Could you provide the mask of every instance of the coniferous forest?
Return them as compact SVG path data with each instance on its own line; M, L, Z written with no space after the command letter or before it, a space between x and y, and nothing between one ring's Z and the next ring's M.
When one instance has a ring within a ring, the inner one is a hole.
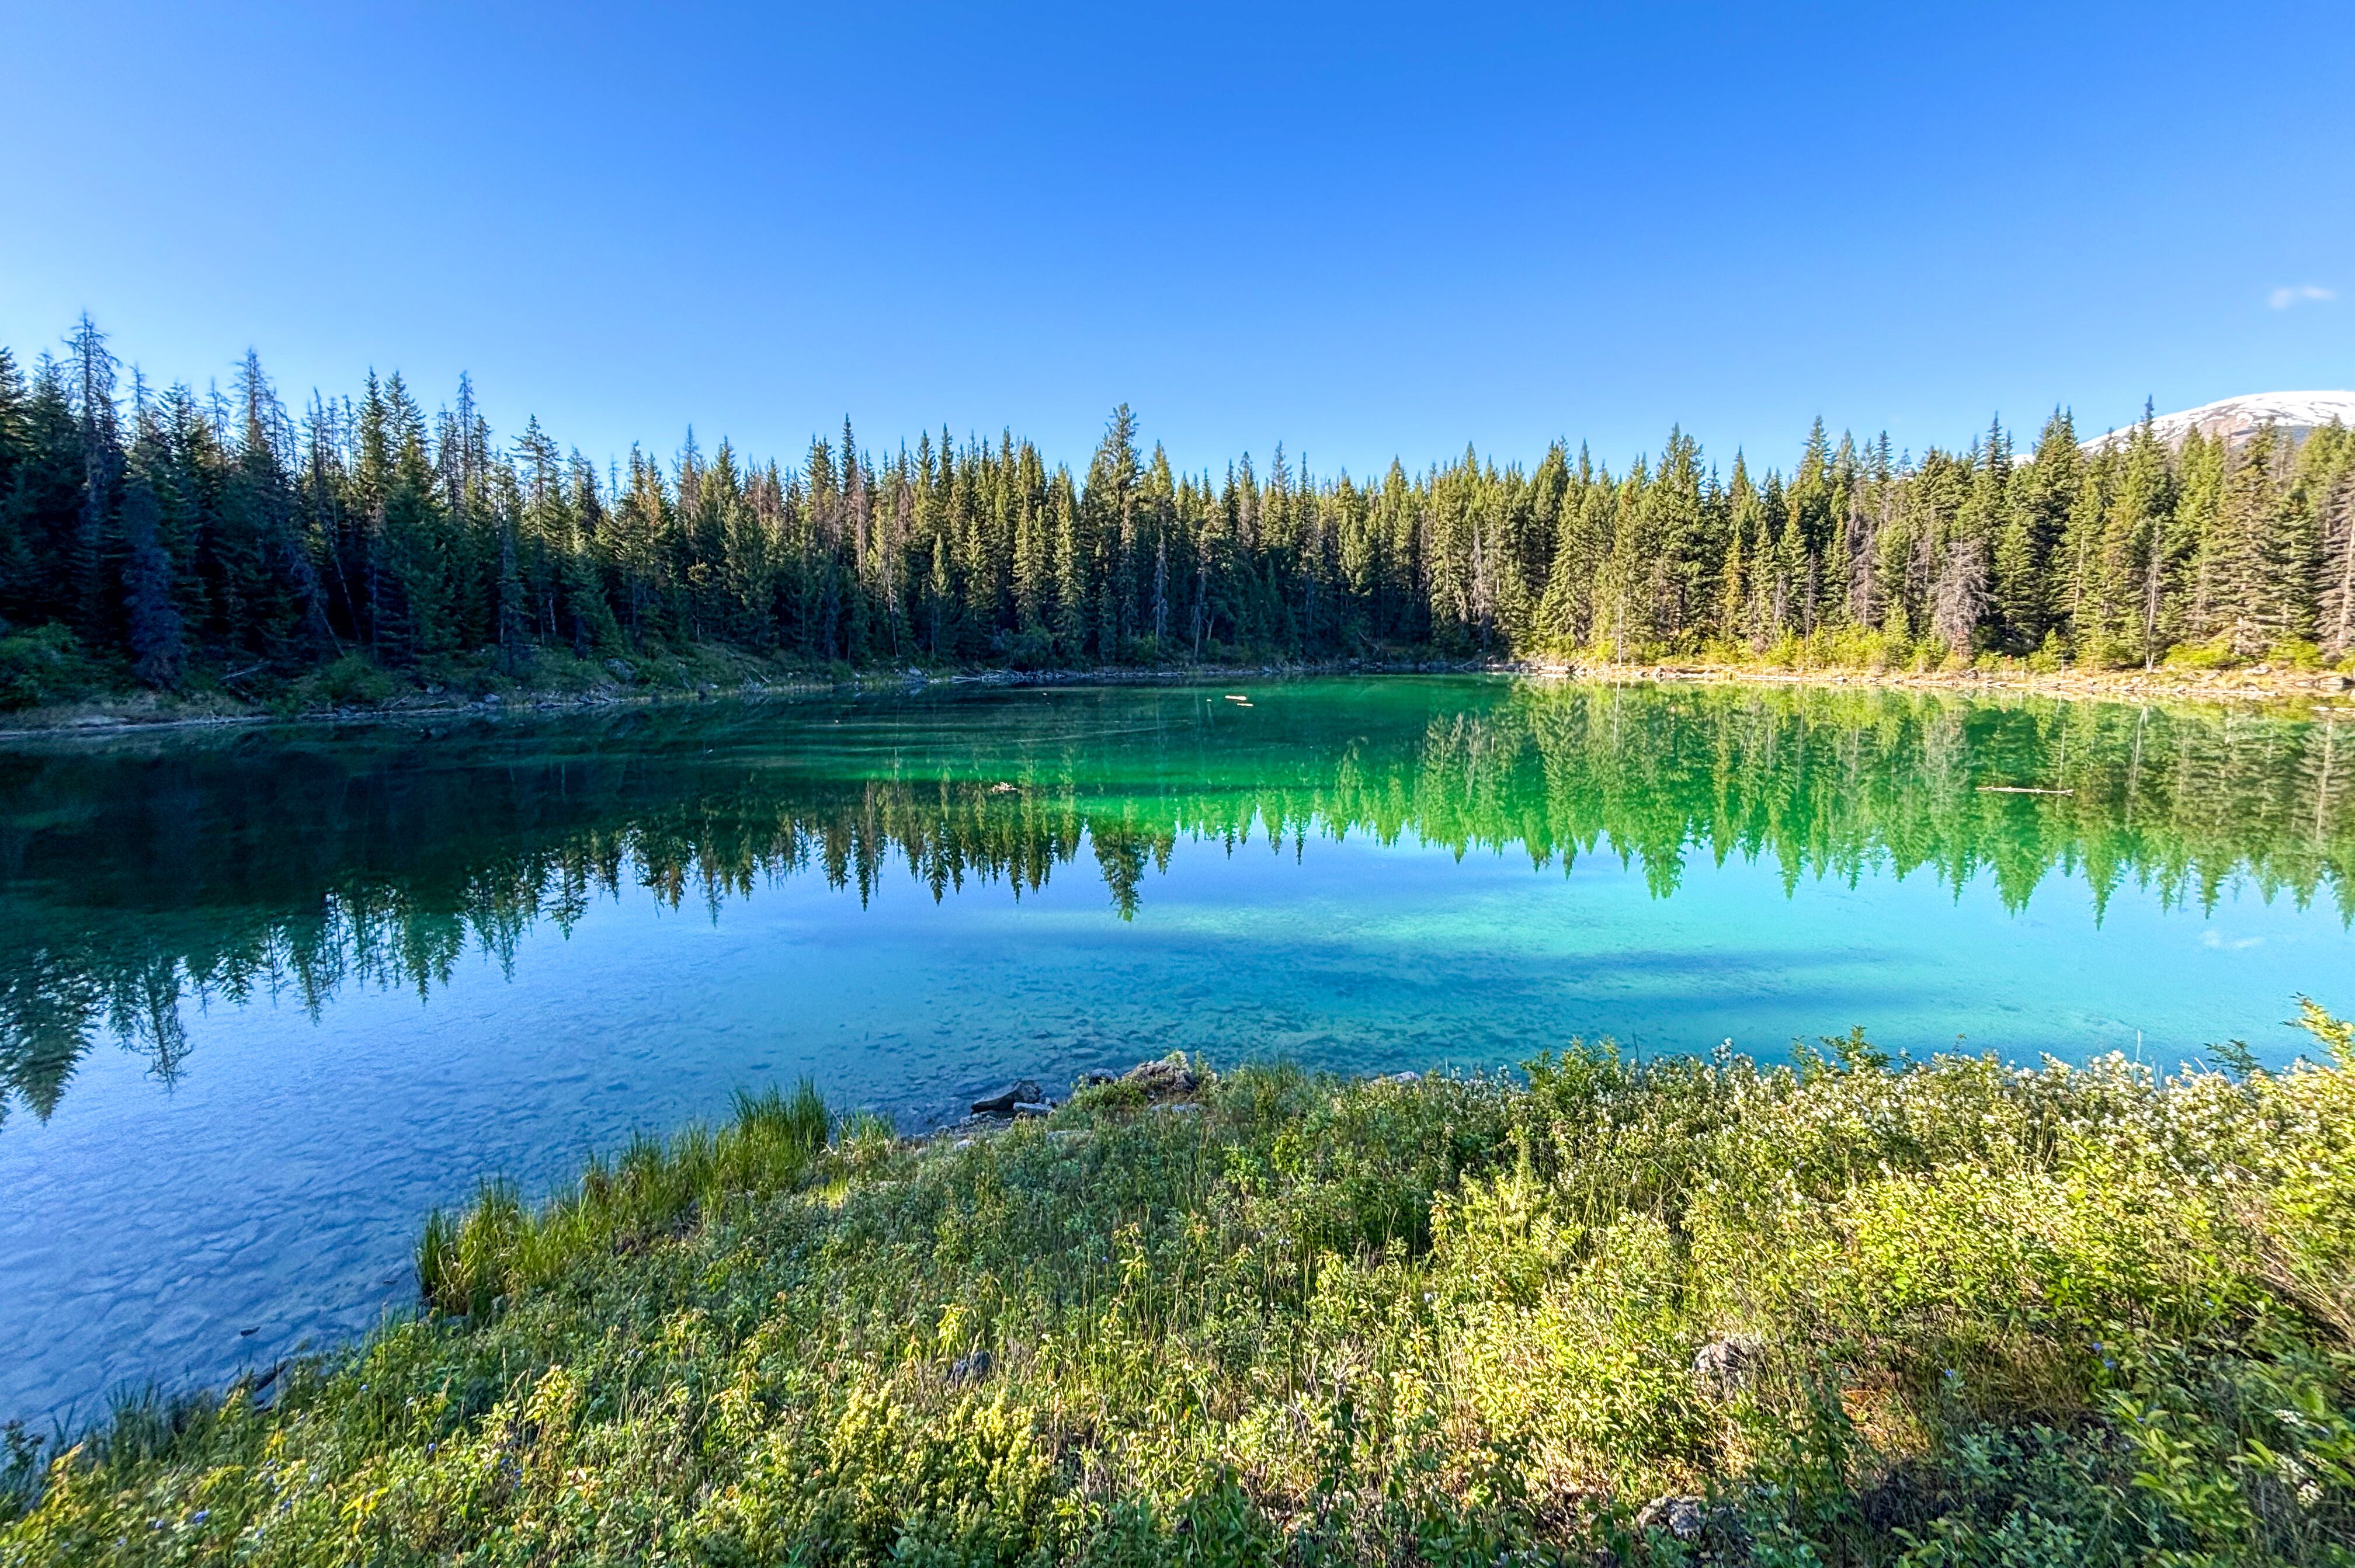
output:
M0 707L138 686L251 697L328 671L327 695L385 695L398 682L528 680L565 656L609 667L713 648L807 667L911 664L1035 668L1419 657L1732 658L1928 668L2002 656L2095 668L2346 660L2355 650L2355 447L2346 430L2163 445L2146 424L2090 451L2063 411L2020 445L1998 423L1961 448L1914 454L1815 427L1787 469L1710 457L1681 429L1621 470L1559 443L1527 468L1476 453L1413 473L1316 475L1274 453L1180 473L1122 406L1082 470L1012 435L959 441L945 428L885 452L860 446L849 425L789 462L687 443L668 460L639 448L602 468L532 421L506 437L488 427L465 380L432 413L397 373L291 410L250 353L225 389L149 386L85 316L56 352L0 357Z

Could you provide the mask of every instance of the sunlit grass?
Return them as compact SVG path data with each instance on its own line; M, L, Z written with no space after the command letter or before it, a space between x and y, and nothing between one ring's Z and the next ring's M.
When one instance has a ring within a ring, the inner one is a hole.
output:
M733 1118L716 1128L692 1124L665 1141L638 1136L614 1158L592 1158L571 1189L531 1209L509 1181L487 1182L471 1206L456 1216L438 1210L429 1218L415 1255L421 1296L434 1310L465 1317L485 1313L536 1286L546 1285L580 1260L685 1229L704 1214L763 1200L794 1185L828 1140L832 1119L813 1084L805 1079L789 1098L775 1089L736 1096Z
M419 1265L431 1311L256 1392L133 1404L42 1473L18 1464L0 1561L885 1563L1751 1563L1800 1564L2347 1564L2355 1550L2355 1360L2345 1283L2355 1275L2355 1036L2309 1008L2323 1061L2162 1079L2122 1059L2019 1068L1988 1057L1894 1061L1852 1035L1771 1070L1732 1054L1638 1061L1578 1045L1507 1078L1345 1081L1283 1067L1248 1067L1205 1081L1180 1105L1132 1086L1086 1090L1051 1117L975 1135L904 1141L870 1117L831 1121L811 1089L741 1102L730 1123L635 1144L541 1206L498 1187L430 1228Z

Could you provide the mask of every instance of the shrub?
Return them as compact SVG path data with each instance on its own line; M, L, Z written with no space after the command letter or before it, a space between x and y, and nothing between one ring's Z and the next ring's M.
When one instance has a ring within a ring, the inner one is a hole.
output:
M0 637L0 710L27 709L42 703L69 700L89 694L100 685L100 669L82 654L79 642L68 627L54 623Z
M1249 1067L1205 1081L1182 1108L1099 1088L1041 1120L914 1143L871 1121L833 1127L813 1091L743 1101L728 1125L637 1143L536 1210L504 1187L428 1227L419 1274L439 1318L392 1324L340 1356L291 1369L268 1410L248 1392L134 1408L17 1487L24 1517L0 1526L0 1561L150 1560L819 1562L1641 1562L2345 1564L2355 1547L2355 1373L2344 1282L2355 1275L2355 1029L2309 1005L2305 1019L2328 1061L2165 1079L2122 1059L2021 1068L1991 1057L1893 1060L1854 1032L1771 1069L1734 1054L1638 1061L1581 1043L1506 1078L1344 1081L1285 1067Z
M314 702L336 707L373 707L390 699L396 689L395 681L361 653L346 653L316 671L307 682Z
M1052 636L1042 628L1034 627L1016 634L1007 640L1007 653L1009 667L1018 671L1037 671L1051 667L1056 663Z
M2179 644L2169 649L2163 662L2169 668L2197 672L2212 671L2233 667L2243 662L2233 651L2229 638L2221 637L2209 642Z

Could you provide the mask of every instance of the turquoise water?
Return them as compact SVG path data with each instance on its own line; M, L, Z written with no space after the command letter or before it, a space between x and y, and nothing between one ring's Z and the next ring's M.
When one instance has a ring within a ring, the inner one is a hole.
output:
M2083 1057L2118 1049L2169 1066L2230 1037L2284 1060L2296 992L2355 1010L2355 810L2347 727L2281 718L1888 693L1569 686L1502 678L1396 678L1223 687L964 688L571 717L16 745L0 752L0 1411L42 1423L86 1418L126 1381L208 1380L362 1329L413 1296L408 1252L425 1212L498 1171L542 1187L629 1131L719 1111L735 1087L812 1076L830 1098L927 1125L1015 1075L1053 1083L1176 1048L1359 1071L1505 1065L1583 1033L1653 1052L1734 1045L1763 1055L1859 1025L1883 1046Z

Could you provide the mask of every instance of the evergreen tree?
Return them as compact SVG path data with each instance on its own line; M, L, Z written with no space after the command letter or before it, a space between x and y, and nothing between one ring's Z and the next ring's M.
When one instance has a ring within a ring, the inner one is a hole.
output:
M1393 461L1377 484L1318 475L1279 447L1263 475L1245 453L1223 473L1178 474L1162 449L1142 453L1132 411L1116 407L1082 474L1056 466L1011 433L959 446L945 428L889 455L861 453L848 424L794 465L749 462L725 440L707 457L691 431L673 466L633 452L606 476L532 420L502 445L467 381L430 421L400 376L367 376L357 399L313 395L298 430L249 353L227 391L152 387L133 370L126 419L108 340L87 317L27 374L0 352L0 635L55 622L111 668L155 686L220 683L245 692L261 670L289 677L349 647L425 681L484 665L524 679L542 654L667 656L698 641L805 661L1001 660L1028 667L1209 657L1321 658L1432 649L1471 657L1591 652L1629 659L1792 641L1853 657L1852 630L1871 634L1874 657L2048 653L2094 666L2158 662L2189 642L2211 657L2355 658L2355 437L2341 430L2160 443L2151 420L2086 449L2057 410L2020 463L1999 422L1966 451L1896 455L1885 435L1863 445L1815 421L1787 471L1736 454L1723 482L1680 426L1654 456L1616 473L1558 443L1529 471L1466 450L1416 475Z
M177 684L184 666L183 621L175 599L172 563L162 544L163 509L157 492L156 471L169 462L163 432L151 427L143 408L140 431L126 468L120 507L120 529L123 540L123 591L126 620L126 639L136 678L147 686L168 688Z
M2070 414L2058 409L2046 422L2032 458L2011 472L2003 500L1994 558L1993 608L2009 647L2023 653L2040 647L2082 596L2082 586L2073 579L2056 593L2055 575L2048 567L2056 546L2067 533L2083 480L2081 455ZM1998 452L2003 439L1998 428L1987 439L1991 454Z
M2334 481L2325 494L2320 518L2319 624L2318 639L2324 656L2340 660L2355 651L2355 462L2342 462Z

